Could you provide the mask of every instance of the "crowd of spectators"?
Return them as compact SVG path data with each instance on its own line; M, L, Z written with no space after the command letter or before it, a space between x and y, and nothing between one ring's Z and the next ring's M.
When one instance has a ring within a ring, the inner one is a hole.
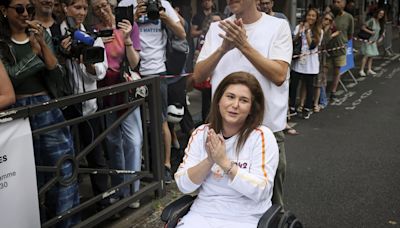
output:
M214 0L201 0L201 6L189 23L180 14L180 8L165 0L160 0L159 20L147 16L147 3L143 0L122 0L117 3L119 7L134 6L133 20L117 21L114 11L117 2L105 0L3 0L0 5L1 14L0 21L0 110L45 102L60 95L54 85L55 75L66 75L73 94L78 94L142 77L157 75L160 79L162 132L164 149L165 183L172 183L171 148L181 148L174 127L167 122L167 105L178 102L184 106L186 116L181 124L182 131L189 136L195 128L186 103L186 79L180 80L189 73L185 68L180 75L169 75L165 64L167 39L166 30L170 31L179 39L194 39L194 59L186 59L195 65L193 78L188 77L188 83L202 92L202 122L206 124L210 117L212 94L222 79L234 69L254 74L260 82L269 111L265 112L263 124L273 131L279 150L279 162L276 173L272 201L283 205L283 185L286 165L283 130L291 134L297 134L286 123L286 117L298 116L307 119L327 106L327 98L334 101L340 77L340 68L346 65L346 44L354 36L354 21L352 15L345 11L346 0L333 0L333 5L323 12L312 7L307 10L303 20L298 24L287 38L285 33L290 27L285 14L273 11L274 0L257 0L256 8L261 15L263 26L269 26L269 22L284 29L276 33L281 43L264 34L263 41L257 39L265 29L257 26L252 30L246 21L234 18L242 12L228 7L223 14L216 11ZM143 126L140 108L136 108L128 114L121 124L106 136L105 147L97 146L85 156L89 168L108 168L121 170L140 171L142 162ZM92 118L70 128L66 127L51 131L33 140L36 165L54 166L60 157L78 153L115 122L122 113L118 112L99 118ZM91 114L103 109L125 103L123 95L117 94L99 99L91 99L63 110L55 109L30 117L32 130L70 119ZM362 61L359 76L375 75L372 66L372 59L379 54L376 44L383 38L385 10L375 9L370 19L360 28L372 36L361 45ZM78 182L74 182L67 186L57 184L46 195L46 207L41 207L41 217L42 221L64 212L79 204ZM87 32L111 30L113 35L94 38L92 46L100 49L101 60L93 62L84 59L71 35L72 30ZM92 194L97 195L128 180L131 175L112 175L110 184L108 175L91 175ZM98 205L100 209L138 191L140 187L140 181L135 181L132 185L101 201ZM250 44L240 42L245 38L256 44L259 51L266 49L261 43L274 44L274 49L266 56L274 61L265 60L241 46ZM286 55L291 52L284 47L291 38L300 42L300 53L288 59ZM63 164L61 176L68 179L72 174L72 165L67 162ZM79 216L73 216L58 225L68 227L79 222ZM38 172L37 181L39 189L51 177ZM88 24L85 20L90 11L95 22ZM247 61L236 63L243 55L250 59L251 64ZM135 208L140 207L140 202L136 201L128 206ZM261 79L261 74L280 76ZM327 89L328 79L333 81ZM327 73L332 68L332 77ZM258 27L260 32L254 33Z

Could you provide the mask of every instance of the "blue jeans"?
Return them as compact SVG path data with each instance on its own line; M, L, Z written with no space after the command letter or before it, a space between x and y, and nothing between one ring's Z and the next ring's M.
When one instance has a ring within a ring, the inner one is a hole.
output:
M57 161L62 157L66 155L74 155L73 143L71 135L68 127L64 127L58 129L52 130L33 137L33 141L35 160L35 164L39 166L56 166ZM42 207L41 209L41 218L42 222L46 220L62 213L70 209L79 204L79 198L77 181L75 180L69 186L64 186L57 183L46 193L45 205L47 209L46 213ZM34 130L59 123L64 122L64 118L60 109L54 109L40 113L30 117L30 123L32 130ZM15 103L15 107L25 106L39 104L49 101L51 99L46 95L39 96L35 96L19 99ZM63 163L60 172L61 177L67 179L73 174L73 168L72 163L68 161ZM38 172L37 175L37 187L39 189L48 181L53 177L53 174ZM79 221L79 216L73 216L62 222L57 224L57 227L70 227Z
M109 160L110 164L109 165L111 169L137 171L141 171L141 153L143 141L143 134L141 117L140 112L140 108L138 107L129 114L122 122L120 126L115 129L106 136L106 141ZM111 176L111 182L113 187L126 181L132 178L132 176L128 174L116 174ZM115 113L106 116L106 127L110 126L118 117ZM118 197L128 197L131 193L127 187L121 189L117 196ZM138 180L133 183L133 193L139 190L140 181Z
M168 81L172 81L167 79L168 78L161 77L160 79L160 83L161 109L162 112L161 113L162 122L165 122L167 118L168 100ZM149 76L155 75L164 76L166 75L166 72L163 72L154 74L146 75L142 75L143 78Z
M323 86L321 86L320 91L320 98L319 103L325 107L328 105L328 100L326 94L326 88Z

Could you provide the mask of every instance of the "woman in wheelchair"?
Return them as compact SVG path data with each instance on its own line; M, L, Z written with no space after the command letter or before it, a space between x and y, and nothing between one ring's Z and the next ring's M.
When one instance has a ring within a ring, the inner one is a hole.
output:
M261 125L264 113L264 99L262 90L259 83L255 77L249 73L241 72L235 72L224 78L215 91L207 123L199 127L193 132L186 149L184 159L175 175L175 179L179 189L186 194L199 190L198 196L191 207L189 213L182 218L176 227L185 228L230 227L255 228L261 216L270 207L275 173L278 165L278 147L273 134L267 127Z

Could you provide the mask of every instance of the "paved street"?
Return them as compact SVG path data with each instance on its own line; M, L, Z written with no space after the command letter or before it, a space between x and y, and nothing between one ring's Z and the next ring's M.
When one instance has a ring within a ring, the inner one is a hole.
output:
M286 145L288 166L286 184L286 195L287 209L294 211L307 227L400 227L400 117L400 97L398 92L400 83L400 62L398 58L376 60L374 66L385 64L376 77L368 77L353 88L349 88L349 93L341 96L341 100L329 106L320 113L312 115L309 120L292 119L298 124L294 127L301 133L297 136L287 136ZM345 79L350 78L346 74Z

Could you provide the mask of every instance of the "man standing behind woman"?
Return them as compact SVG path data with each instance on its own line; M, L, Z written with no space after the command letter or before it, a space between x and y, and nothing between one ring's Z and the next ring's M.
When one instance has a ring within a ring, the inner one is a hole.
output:
M376 75L376 71L375 73L372 69L373 56L374 57L379 55L377 44L382 36L384 31L385 21L385 11L382 9L378 9L373 13L373 17L369 19L366 23L362 25L361 29L371 34L371 36L366 44L364 41L361 46L361 53L363 56L360 70L359 75L364 77L368 74L369 75ZM367 74L365 73L364 69L367 63L368 69Z
M131 78L121 78L121 66L125 60L131 69L135 68L139 62L140 57L138 51L140 50L139 31L136 22L132 26L130 21L125 19L117 24L113 12L111 4L106 0L92 0L91 3L94 15L101 21L95 26L97 30L112 29L113 33L112 37L107 37L103 38L108 64L108 68L105 78L98 83L101 87L114 85L125 81L131 81ZM110 168L122 170L141 171L141 152L143 140L142 123L141 119L140 108L138 107L129 114L122 122L120 126L108 134L106 138L108 156L110 160ZM122 104L123 98L123 94L117 94L112 96L104 97L103 102L104 108ZM112 197L112 201L118 200L119 198L128 197L130 194L139 190L140 181L136 180L133 186L133 192L129 192L129 189L125 187L119 192L118 197ZM125 175L120 174L111 176L112 186L114 187L130 179L131 175ZM106 115L106 127L110 126L118 119L118 112ZM140 205L138 201L131 204L130 207L136 208ZM129 77L126 73L124 76Z
M320 65L318 53L318 48L321 42L323 36L323 32L320 27L318 10L314 8L310 8L307 12L305 21L296 26L294 33L295 39L300 39L302 44L301 49L301 55L292 61L289 94L289 105L291 113L295 113L297 108L295 108L298 86L300 80L304 83L306 90L306 100L304 109L302 108L304 119L309 119L312 111L314 89L313 85L314 79L319 72Z
M337 87L339 83L340 77L340 67L346 66L346 49L348 41L352 39L354 31L354 20L352 16L344 10L346 4L346 0L333 0L333 5L331 10L335 17L334 21L337 29L340 33L339 35L331 39L327 46L328 49L343 47L341 49L330 52L330 56L327 60L331 62L334 72L332 85L330 91L331 92L330 97L332 99L336 99L336 93Z

